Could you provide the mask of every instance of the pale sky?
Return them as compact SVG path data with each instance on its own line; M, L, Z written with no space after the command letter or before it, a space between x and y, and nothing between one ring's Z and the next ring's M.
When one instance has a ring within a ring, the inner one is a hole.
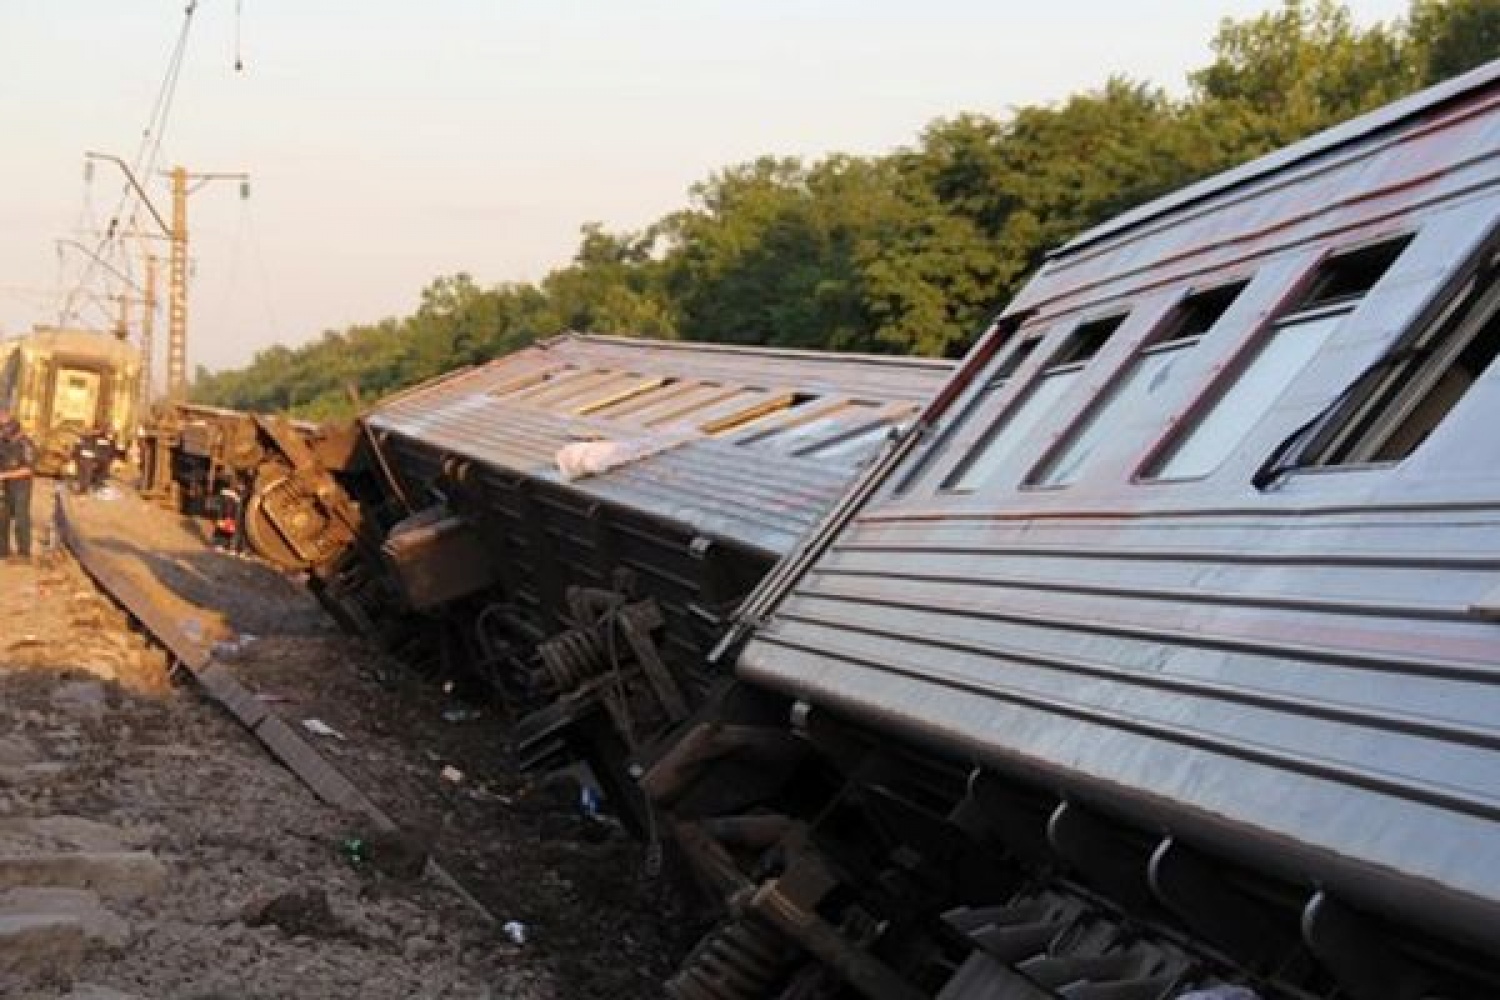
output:
M1183 91L1185 73L1209 61L1208 43L1221 17L1246 17L1273 6L1273 0L1056 0L1021 4L986 0L738 0L238 0L200 0L163 149L164 165L252 174L252 198L242 203L233 184L207 185L189 201L192 254L189 366L235 367L272 342L296 345L332 329L412 312L422 287L437 276L468 270L481 284L537 278L570 258L583 222L634 230L687 203L689 186L718 168L765 155L877 154L912 142L929 121L968 110L1000 115L1017 105L1057 101L1119 73ZM0 179L0 335L57 319L58 288L72 281L80 256L55 244L107 219L123 182L104 164L84 183L84 150L134 155L178 34L186 0L0 0ZM1403 15L1407 0L1353 0L1349 5L1362 25ZM169 200L163 179L148 185L165 213ZM237 21L245 69L234 71ZM96 308L84 314L91 326L106 322Z

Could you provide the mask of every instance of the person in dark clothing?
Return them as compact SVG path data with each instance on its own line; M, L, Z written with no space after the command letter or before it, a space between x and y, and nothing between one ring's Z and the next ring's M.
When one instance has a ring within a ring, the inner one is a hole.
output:
M235 554L243 553L243 541L241 533L242 500L240 495L235 489L224 488L215 499L215 516L213 522L212 542L215 548Z
M108 482L112 469L113 462L120 456L113 434L107 426L101 425L95 430L94 443L96 467L95 484L101 486Z
M86 494L92 491L98 480L99 458L96 448L97 433L91 428L82 432L75 443L72 455L74 470L73 488L75 493Z
M0 484L3 488L4 505L0 512L0 558L10 558L12 554L12 531L14 534L15 554L23 559L31 558L31 492L37 454L35 445L8 411L0 410Z
M109 430L100 424L85 430L76 441L73 451L74 475L74 491L83 495L92 492L108 480L113 462L118 455L113 437Z

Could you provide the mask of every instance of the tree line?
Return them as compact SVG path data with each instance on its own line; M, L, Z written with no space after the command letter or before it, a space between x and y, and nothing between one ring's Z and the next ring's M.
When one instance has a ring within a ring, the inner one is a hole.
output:
M584 225L573 260L537 282L482 286L466 273L436 278L424 291L414 314L329 332L302 347L269 347L243 369L196 375L194 399L226 406L328 419L351 412L350 385L367 401L444 372L508 353L539 338L571 330L758 345L956 357L1038 266L1047 250L1121 211L1500 56L1500 5L1491 0L1415 0L1400 20L1363 27L1335 0L1284 0L1282 6L1253 18L1223 21L1212 41L1212 62L1190 75L1187 96L1173 99L1160 86L1119 77L1055 105L1021 107L1001 116L969 112L931 122L912 145L881 156L767 157L718 171L692 188L688 205L638 232L611 232L595 223Z

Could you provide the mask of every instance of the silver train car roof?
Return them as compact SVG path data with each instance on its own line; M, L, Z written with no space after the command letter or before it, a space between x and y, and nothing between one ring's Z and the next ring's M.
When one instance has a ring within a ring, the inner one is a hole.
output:
M910 420L953 370L948 361L701 344L567 333L378 403L364 419L376 432L496 470L566 484L584 494L680 523L703 535L737 542L775 556L785 551L839 497L857 470L879 449L893 428ZM598 473L570 479L559 466L559 456L568 446L592 442L633 447L640 456Z

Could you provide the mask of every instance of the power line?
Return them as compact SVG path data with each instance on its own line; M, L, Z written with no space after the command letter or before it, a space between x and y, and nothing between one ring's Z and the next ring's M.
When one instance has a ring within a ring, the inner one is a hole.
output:
M198 0L188 0L182 23L168 61L167 69L158 90L133 163L136 173L149 173L155 170L174 102L194 15L198 6ZM102 256L117 234L119 223L132 194L131 186L127 184L123 188L109 223L95 250L95 257ZM65 299L59 322L64 325L74 313L74 305L78 296L95 275L95 258L91 258ZM132 211L126 229L135 229L138 221L138 209Z
M250 245L260 281L260 288L262 303L273 338L276 342L282 342L281 327L272 291L269 273L265 260L258 231L253 217L246 215L250 238Z

